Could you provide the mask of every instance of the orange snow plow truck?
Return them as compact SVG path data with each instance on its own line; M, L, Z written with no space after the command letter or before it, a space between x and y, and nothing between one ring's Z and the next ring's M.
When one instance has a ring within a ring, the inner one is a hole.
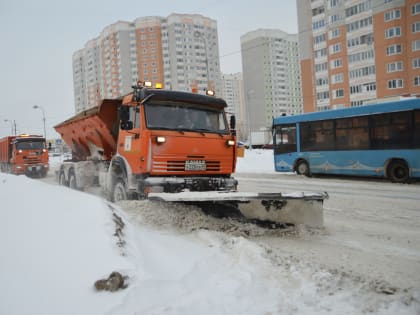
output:
M200 94L151 88L140 85L133 86L133 93L117 99L104 99L98 107L84 111L54 127L64 141L72 148L73 159L61 164L56 175L60 184L82 190L91 186L100 186L104 194L113 202L128 199L144 199L195 204L204 208L219 208L222 212L234 209L245 218L285 223L301 223L318 226L322 225L323 202L326 193L254 193L237 191L238 181L231 176L235 172L237 149L235 130L235 118L231 117L229 126L225 111L227 104L223 99Z
M17 174L25 174L31 177L44 177L47 175L49 168L49 157L45 139L41 136L24 134L21 135L9 136L0 139L0 168L2 172Z

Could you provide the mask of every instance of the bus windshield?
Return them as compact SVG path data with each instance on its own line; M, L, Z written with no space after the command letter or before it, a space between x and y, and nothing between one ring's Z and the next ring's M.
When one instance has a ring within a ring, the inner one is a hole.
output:
M188 104L173 103L167 104L148 102L150 103L145 104L145 111L147 128L152 129L181 130L185 130L220 133L228 133L224 112L220 110L203 107L195 107Z

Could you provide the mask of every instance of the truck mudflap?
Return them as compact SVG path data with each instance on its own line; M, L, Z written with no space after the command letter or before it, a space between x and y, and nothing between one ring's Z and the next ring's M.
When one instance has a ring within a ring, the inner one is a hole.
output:
M149 193L148 198L150 200L169 202L178 202L191 204L202 205L208 208L211 204L215 209L220 207L221 211L225 209L230 212L233 207L238 211L247 219L252 220L266 221L275 223L298 224L302 224L313 227L323 227L323 202L328 196L327 192L319 193L306 192L286 193L261 193L239 192L211 191L209 192L191 192L169 193Z

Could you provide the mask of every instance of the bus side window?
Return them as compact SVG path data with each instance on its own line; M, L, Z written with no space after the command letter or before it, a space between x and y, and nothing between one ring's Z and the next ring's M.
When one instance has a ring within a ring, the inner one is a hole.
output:
M416 110L414 113L414 132L413 144L414 148L420 148L420 110Z
M276 140L275 153L283 153L296 152L297 148L296 143L296 126L294 125L284 125L282 126L278 126L276 129Z

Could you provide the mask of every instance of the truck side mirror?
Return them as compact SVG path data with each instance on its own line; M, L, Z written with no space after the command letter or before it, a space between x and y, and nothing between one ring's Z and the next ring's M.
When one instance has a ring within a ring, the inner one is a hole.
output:
M121 121L121 122L120 126L121 130L132 130L133 128L133 122L131 121Z
M233 114L231 117L230 115L230 127L233 131L235 129L236 125L236 118Z
M133 122L128 119L130 119L130 115L129 112L130 108L127 106L120 106L119 109L119 114L121 123L120 124L120 128L123 130L129 130L133 129Z
M236 129L235 131L236 123L236 117L233 115L231 115L230 118L230 126L231 134L235 136L236 136Z

